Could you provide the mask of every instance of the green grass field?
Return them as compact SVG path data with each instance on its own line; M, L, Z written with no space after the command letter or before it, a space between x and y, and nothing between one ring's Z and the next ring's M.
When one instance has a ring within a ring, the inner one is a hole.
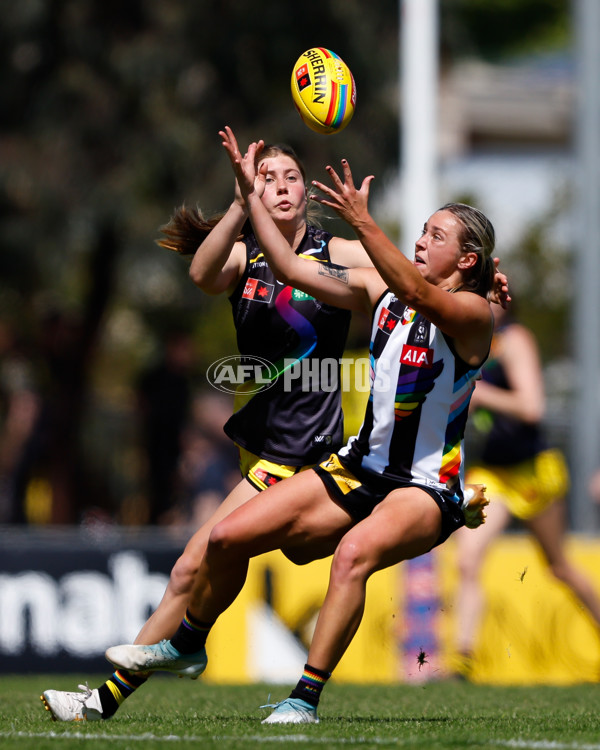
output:
M29 675L0 677L0 746L5 750L53 750L86 746L95 750L135 748L162 750L184 747L250 750L264 746L305 750L359 746L364 749L393 747L443 750L453 748L531 748L537 750L600 750L600 685L557 687L495 687L446 682L429 683L421 686L388 686L328 685L320 706L320 725L264 726L259 722L269 711L259 709L271 693L272 702L286 697L290 690L285 686L219 686L166 676L155 677L129 699L111 721L76 724L53 722L38 698L43 689L77 689L78 677ZM102 681L95 678L89 685L96 686Z

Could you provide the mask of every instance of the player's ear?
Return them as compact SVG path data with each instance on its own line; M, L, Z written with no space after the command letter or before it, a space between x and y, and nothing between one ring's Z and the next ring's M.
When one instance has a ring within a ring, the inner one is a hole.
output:
M467 252L462 254L459 260L458 265L459 270L466 270L475 266L477 262L478 258L478 254L474 252Z

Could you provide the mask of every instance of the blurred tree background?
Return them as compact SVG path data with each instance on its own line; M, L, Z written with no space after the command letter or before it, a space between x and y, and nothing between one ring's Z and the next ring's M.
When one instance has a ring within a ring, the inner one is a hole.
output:
M254 4L225 0L0 0L3 22L0 31L0 269L0 354L31 394L19 407L33 425L29 462L17 478L20 507L5 507L0 520L79 523L93 507L120 521L144 519L134 511L143 471L135 425L135 389L138 376L172 330L189 333L194 343L193 378L200 387L208 363L237 349L226 299L203 296L188 280L186 263L153 243L175 205L197 203L207 214L225 209L233 196L232 176L216 132L229 123L243 142L256 138L290 143L304 159L309 176L323 177L323 167L347 155L357 178L374 172L373 205L398 167L398 0L383 0L368 8L359 0L328 0L304 7L266 0ZM441 48L444 67L470 55L496 60L569 46L569 4L567 0L441 0ZM330 47L349 63L357 82L358 102L353 124L337 136L318 136L303 125L293 107L289 87L292 65L301 52L317 44ZM519 248L526 268L529 251L544 265L543 223L533 227ZM556 311L546 306L549 341L561 341L553 325L568 301L558 300ZM539 301L540 267L520 296L535 290ZM10 422L9 408L3 403L4 427ZM392 225L387 229L398 237L401 229ZM339 221L334 231L348 235Z

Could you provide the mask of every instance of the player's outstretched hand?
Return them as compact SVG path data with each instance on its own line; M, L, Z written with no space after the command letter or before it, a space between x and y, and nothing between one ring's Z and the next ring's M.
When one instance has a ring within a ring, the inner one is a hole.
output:
M218 132L222 140L222 144L228 153L236 178L239 190L243 199L246 200L249 194L254 191L261 197L265 186L265 170L257 170L256 165L257 160L264 147L264 141L251 142L246 153L242 156L237 140L230 126L225 126L224 130Z
M323 193L323 196L311 195L311 199L334 209L341 218L348 222L351 226L356 227L369 218L368 207L369 188L374 176L370 174L363 181L359 190L355 187L349 163L345 158L341 160L344 182L329 164L326 168L333 184L333 188L318 181L312 181L313 186Z

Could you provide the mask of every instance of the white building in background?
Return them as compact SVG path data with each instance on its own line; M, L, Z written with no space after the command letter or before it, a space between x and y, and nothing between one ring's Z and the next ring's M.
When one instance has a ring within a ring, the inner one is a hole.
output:
M574 162L573 153L573 121L575 109L575 88L573 68L564 58L552 58L500 66L477 61L466 61L455 66L440 80L438 140L440 204L459 195L473 195L498 229L498 252L508 252L521 235L525 227L545 212L556 196L572 186ZM377 217L392 224L398 218L398 208L410 187L393 178L377 206ZM556 227L557 239L566 243L569 229L564 217L559 217ZM412 243L416 238L407 237L405 242Z

